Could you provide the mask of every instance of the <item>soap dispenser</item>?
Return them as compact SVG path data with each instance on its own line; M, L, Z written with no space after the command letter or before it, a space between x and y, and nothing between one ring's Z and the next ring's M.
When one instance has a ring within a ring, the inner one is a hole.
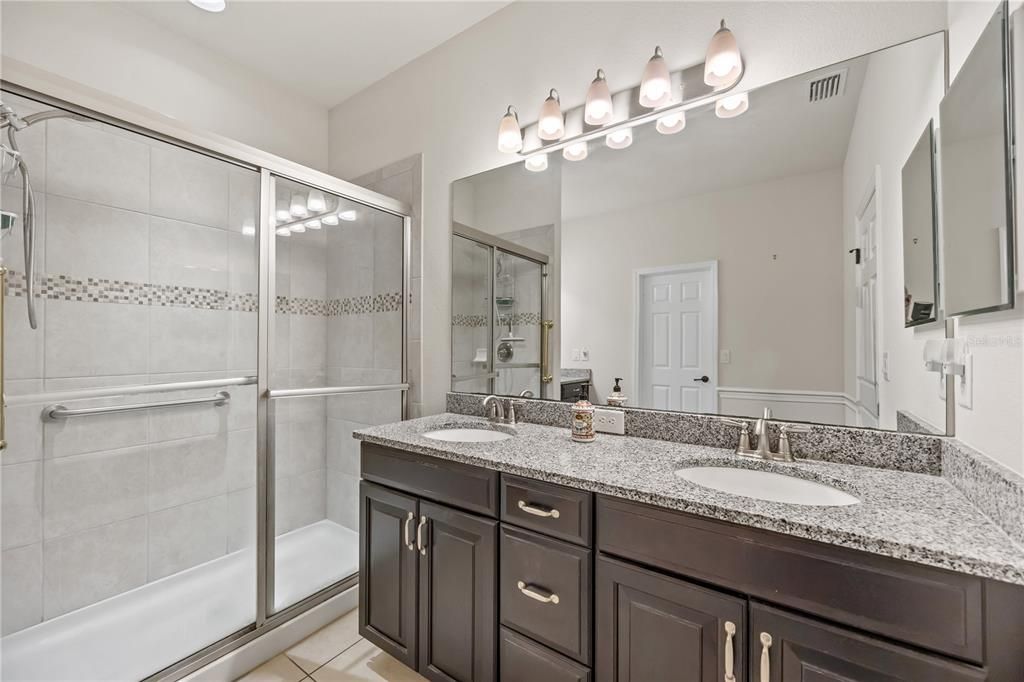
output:
M606 399L608 405L612 407L623 407L627 401L627 397L622 392L620 386L621 378L614 378L615 383L612 392Z
M589 400L589 385L585 384L581 388L580 398L571 408L571 439L576 442L588 443L595 441L594 418L595 407Z

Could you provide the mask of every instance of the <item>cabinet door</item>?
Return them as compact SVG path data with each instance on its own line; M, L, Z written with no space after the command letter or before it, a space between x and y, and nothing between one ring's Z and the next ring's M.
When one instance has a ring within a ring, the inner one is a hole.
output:
M413 543L417 520L418 503L416 499L363 481L360 485L360 580L359 601L360 635L408 666L415 669L417 658L417 586L418 554Z
M431 680L466 682L490 682L496 678L496 649L497 615L496 601L497 551L497 522L422 500L420 504L420 518L427 520L420 566L419 672Z
M595 671L597 680L605 682L643 682L677 680L692 682L718 682L729 679L746 680L745 641L746 601L603 556L596 561L596 592Z
M762 604L751 603L749 645L751 668L750 682L822 682L830 680L846 682L979 682L985 679L985 673L978 668L942 659L807 618L788 613Z

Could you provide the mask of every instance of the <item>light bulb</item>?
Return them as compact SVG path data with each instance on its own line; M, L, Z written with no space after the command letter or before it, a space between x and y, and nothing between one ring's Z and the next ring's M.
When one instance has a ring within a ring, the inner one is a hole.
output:
M339 217L335 214L329 214L322 216L321 220L324 225L335 226L339 224Z
M306 205L306 199L301 193L296 192L292 194L289 207L289 212L291 216L298 218L304 217L308 215L308 209Z
M659 133L668 135L682 131L686 125L685 111L679 111L668 114L657 119L656 125L656 129Z
M605 141L607 146L612 149L623 149L629 147L633 142L632 128L623 128L612 132L605 136Z
M534 172L538 172L546 170L548 166L547 154L539 154L530 157L525 160L524 164L527 170Z
M355 221L357 218L357 212L354 210L346 210L338 213L338 216L341 220L349 222Z
M306 207L310 213L320 213L326 209L326 201L323 193L318 190L312 189L309 193L306 200Z
M668 104L671 100L671 77L660 47L656 47L654 54L648 62L645 68L640 88L639 102L643 107L656 108Z
M747 111L749 104L748 93L739 93L741 94L731 95L717 100L715 104L715 112L718 117L724 119L736 117Z
M303 223L304 227L310 229L317 230L321 229L322 225L320 219L314 219Z
M498 150L503 153L518 153L523 147L522 134L519 123L517 113L513 106L509 105L505 114L500 121L498 136Z
M710 42L705 60L705 67L704 80L706 84L715 87L727 87L735 84L741 75L743 70L742 58L735 37L727 27L723 18L719 30L715 33Z
M604 125L611 122L613 115L613 108L611 94L603 70L598 68L596 77L591 84L587 95L584 113L584 120L587 125Z
M588 154L588 146L586 141L576 143L566 146L563 150L563 156L566 160L573 161L577 161L584 160Z
M564 134L564 121L560 106L560 102L558 94L555 89L551 89L548 97L542 105L538 122L538 135L541 140L551 141L560 139Z

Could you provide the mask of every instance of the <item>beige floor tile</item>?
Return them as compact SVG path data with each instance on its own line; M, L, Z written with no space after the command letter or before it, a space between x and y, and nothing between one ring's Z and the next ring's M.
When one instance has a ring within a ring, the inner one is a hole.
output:
M237 682L298 682L306 677L306 673L283 654L280 654L240 678Z
M360 638L358 631L358 610L353 610L332 623L324 627L287 651L286 655L296 664L309 674L356 643Z
M393 658L365 640L360 641L313 673L312 677L317 682L425 682L425 679L403 665Z

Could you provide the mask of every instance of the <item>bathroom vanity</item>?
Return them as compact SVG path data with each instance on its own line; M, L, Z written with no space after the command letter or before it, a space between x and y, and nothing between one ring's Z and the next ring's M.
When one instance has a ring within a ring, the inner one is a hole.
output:
M571 444L567 429L522 423L510 439L485 443L437 441L422 434L452 428L489 430L484 419L448 414L361 431L360 629L363 636L431 680L697 680L882 680L1024 680L1024 553L941 477L868 467L802 460L785 465L741 459L724 449L605 434L594 444ZM718 464L772 471L832 485L858 497L856 505L825 507L765 502L723 493L685 481L673 472L688 465Z

